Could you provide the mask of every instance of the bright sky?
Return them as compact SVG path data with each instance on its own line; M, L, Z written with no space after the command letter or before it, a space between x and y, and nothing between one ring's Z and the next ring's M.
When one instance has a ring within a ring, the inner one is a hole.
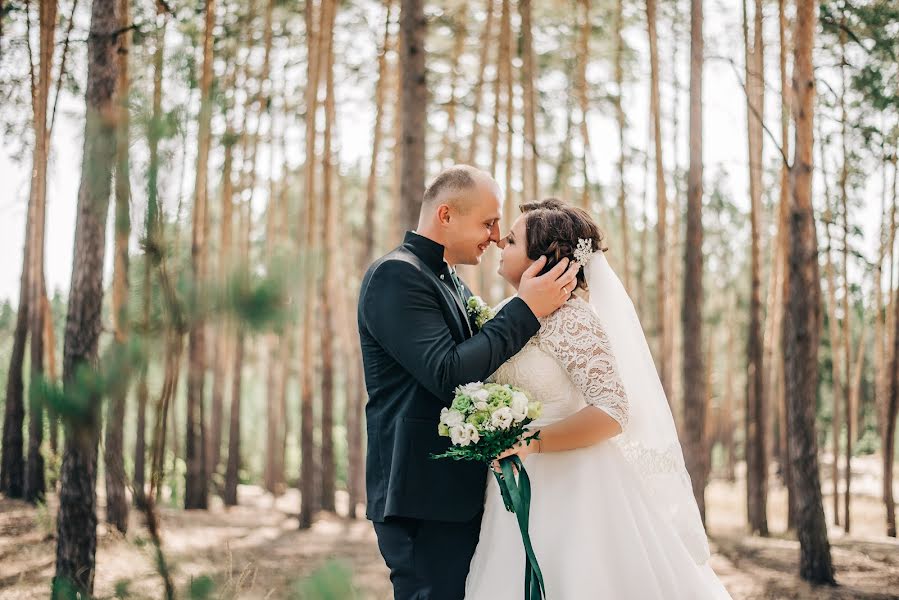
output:
M46 240L46 276L49 290L68 289L71 270L74 227L81 164L83 99L67 98L61 110L52 142L52 155L48 181L48 202ZM746 129L745 100L734 68L724 60L708 58L704 71L704 153L706 191L710 189L713 176L720 170L727 171L730 196L742 206L748 205ZM19 165L12 160L10 147L6 143L0 151L0 180L7 191L0 199L0 299L9 299L17 305L23 245L25 216L29 188L28 159ZM742 37L739 11L732 0L706 0L706 56L727 57L742 65ZM341 160L344 164L367 163L370 158L370 139L374 114L370 101L358 102L359 97L370 98L374 95L358 90L346 91L346 98L356 97L339 127ZM601 184L614 185L618 146L614 115L594 111L589 120L593 157ZM648 138L648 60L633 77L642 84L627 87L625 102L630 125L629 145L645 149ZM768 6L766 17L766 38L769 44L766 65L768 88L766 114L769 125L775 132L779 132L779 77L776 59L777 24L775 6ZM865 253L873 258L881 196L880 179L872 176L864 192L865 208L859 218L865 226ZM643 186L642 164L638 162L628 172L632 216L638 218ZM679 105L681 136L680 165L687 167L687 97L684 93ZM645 34L641 28L635 27L628 32L627 41L643 56L647 56ZM681 49L679 76L681 87L688 84L688 46L684 44ZM301 161L300 143L288 145L288 162L294 166ZM597 82L609 76L606 67L591 68L588 79ZM765 165L773 161L776 151L767 136L765 142ZM672 112L670 86L663 90L664 113ZM662 133L666 138L666 163L671 166L670 129ZM107 282L111 271L111 253L107 251ZM189 189L194 179L188 170L184 179ZM210 185L215 187L217 170L212 167ZM267 174L270 167L262 163L258 172ZM190 154L183 164L192 165L195 159ZM666 54L662 60L670 65L670 57ZM605 227L610 236L614 236L613 228ZM669 120L662 127L671 128Z

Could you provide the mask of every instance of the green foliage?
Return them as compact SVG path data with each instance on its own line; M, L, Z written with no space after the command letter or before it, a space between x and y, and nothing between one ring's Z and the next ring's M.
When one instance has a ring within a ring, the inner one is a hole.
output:
M48 506L45 501L39 501L36 506L35 519L38 526L43 535L43 539L50 539L54 537L56 533L56 515Z
M66 577L54 577L51 584L51 598L54 600L90 600L90 595L80 590L77 585L73 581Z
M215 589L215 583L211 577L204 575L197 578L192 578L189 585L189 596L191 600L205 600L212 597Z
M4 300L0 305L0 332L6 334L12 331L14 324L15 312L13 309L9 300Z
M213 312L230 313L243 325L251 330L262 331L283 326L294 313L288 309L287 282L288 282L286 262L274 262L267 273L256 273L247 268L240 268L234 271L223 286L214 292L211 309Z
M123 579L115 582L114 589L114 597L122 599L132 597L129 589L130 581Z
M858 2L848 2L844 0L823 0L820 5L820 20L824 35L832 41L842 34L848 43L862 50L859 61L852 61L851 85L875 111L891 111L895 113L899 108L899 41L896 34L899 23L899 5L893 0L866 0Z
M297 600L352 600L358 598L359 594L352 584L352 575L348 567L339 561L330 561L306 578L293 584L290 598Z
M880 448L880 437L876 430L870 428L865 430L862 435L853 447L853 456L859 456L870 455L876 453Z
M127 381L131 372L142 363L143 357L141 340L134 336L127 345L113 344L100 361L99 367L85 363L77 365L71 380L65 384L58 383L41 376L31 387L34 398L42 402L65 421L82 426L94 423L100 400L111 391L120 387Z

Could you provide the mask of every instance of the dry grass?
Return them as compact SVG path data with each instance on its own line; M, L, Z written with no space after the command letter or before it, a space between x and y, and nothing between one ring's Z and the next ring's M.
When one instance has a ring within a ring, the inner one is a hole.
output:
M310 531L299 532L294 512L299 503L295 489L277 499L250 485L240 489L240 506L228 509L215 502L209 511L190 511L162 508L160 514L163 541L179 597L186 597L192 578L213 577L216 598L294 598L294 583L336 558L350 569L360 598L385 600L391 597L389 581L370 524L322 514ZM769 522L773 536L764 539L745 535L745 494L742 482L713 481L707 490L708 524L713 546L713 566L735 599L874 599L899 598L899 542L883 536L884 509L866 478L868 470L876 469L876 459L859 461L859 494L853 498L853 534L848 536L832 527L831 536L839 586L835 588L813 588L798 580L798 542L782 533L785 525L785 494L775 484L769 497ZM52 518L55 513L54 497L43 512L25 504L0 498L0 600L46 598L54 568L55 542L52 535ZM140 513L132 511L129 533L125 537L100 525L95 592L102 598L113 598L117 589L126 589L132 598L161 598L162 584L153 567L152 550ZM345 514L345 496L339 510Z

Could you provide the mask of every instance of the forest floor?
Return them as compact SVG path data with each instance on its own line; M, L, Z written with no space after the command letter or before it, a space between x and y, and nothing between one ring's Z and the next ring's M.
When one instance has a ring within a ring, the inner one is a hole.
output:
M294 489L276 499L254 486L240 487L240 506L227 509L215 500L209 511L189 511L160 507L163 544L179 597L190 597L191 582L199 592L207 584L214 586L206 598L359 598L385 600L391 597L388 579L370 523L322 514L309 531L298 531L295 510L300 501ZM876 599L899 598L899 541L883 536L885 512L877 490L878 459L871 457L854 462L853 471L859 470L852 503L852 535L843 534L842 528L831 527L830 535L838 587L814 588L798 580L798 541L782 534L785 523L785 493L774 481L769 499L769 525L774 533L768 538L751 537L745 533L745 489L740 478L735 484L713 479L707 490L707 518L713 552L711 564L735 599ZM35 507L0 497L0 600L46 598L54 570L56 497L51 496L47 507ZM163 598L162 583L154 567L152 547L140 513L132 511L128 535L123 536L101 524L99 528L95 593L99 597ZM322 578L322 567L351 572L357 595L344 592L328 596L310 594L310 575L318 570L317 582ZM832 499L825 489L825 504L830 522ZM339 496L338 512L345 514L346 498Z

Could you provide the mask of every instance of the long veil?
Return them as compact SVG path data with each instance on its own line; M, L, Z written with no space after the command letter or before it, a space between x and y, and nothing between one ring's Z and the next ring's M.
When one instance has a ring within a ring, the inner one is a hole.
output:
M672 524L695 561L700 564L706 563L710 555L707 538L692 490L690 477L686 468L673 417L637 314L629 295L601 251L596 251L585 268L591 306L598 316L608 336L629 401L629 415L627 429L614 439L642 479L658 509Z

